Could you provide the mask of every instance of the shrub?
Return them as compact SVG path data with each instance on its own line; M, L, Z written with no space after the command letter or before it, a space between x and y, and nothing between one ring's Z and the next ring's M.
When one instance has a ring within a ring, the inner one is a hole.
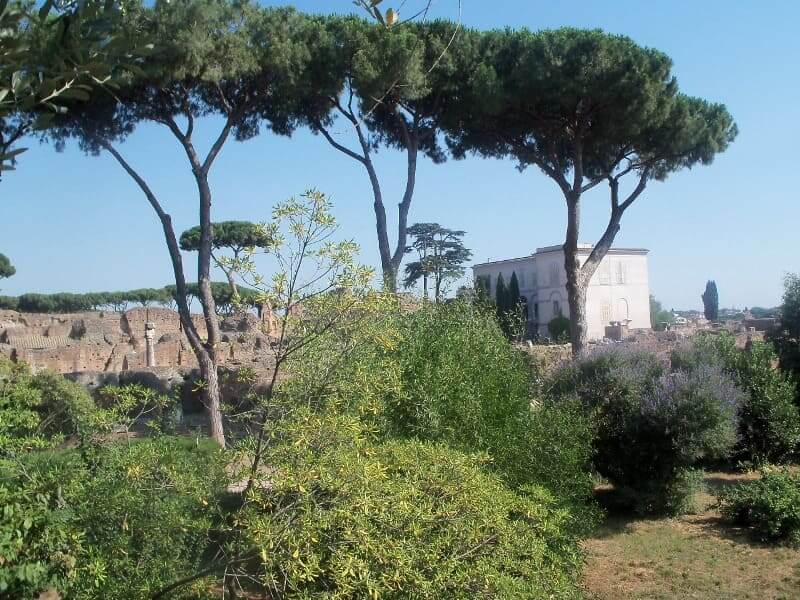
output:
M0 527L0 588L0 596L12 598L30 598L49 586L61 591L66 590L77 575L75 570L78 557L83 551L83 535L76 525L74 513L68 507L60 506L59 488L69 481L82 466L75 456L60 456L44 452L45 456L37 456L36 465L23 465L24 471L15 463L0 459Z
M184 441L166 437L132 443L116 442L95 448L88 459L76 451L38 453L17 461L5 463L0 480L0 502L5 508L0 514L0 554L5 558L0 567L0 592L11 597L33 597L44 588L53 587L68 598L148 598L156 589L201 568L222 482L222 453L213 449L188 447Z
M739 387L746 392L745 401L741 404L739 414L739 441L737 454L741 459L757 463L786 461L796 449L800 440L800 413L794 403L795 387L791 381L774 366L777 359L771 345L759 342L753 343L747 351L736 347L734 337L728 333L714 336L700 336L693 343L673 352L672 357L673 369L692 371L702 365L719 365L732 376Z
M536 392L532 369L526 358L509 344L490 309L462 302L426 305L417 310L400 314L390 305L356 333L333 337L323 356L317 353L304 357L296 371L304 382L294 390L297 403L308 403L308 391L324 372L326 405L353 412L384 438L418 439L433 442L442 442L465 452L488 452L492 466L512 487L535 483L547 486L562 500L585 502L591 495L592 483L588 468L591 445L591 433L588 421L576 407L531 404ZM332 356L338 356L337 343L347 348L343 359L335 361L333 368L324 367Z
M628 501L637 511L647 513L675 513L687 509L699 479L690 470L706 461L727 457L736 440L736 413L741 395L727 376L719 368L707 367L688 373L666 373L655 355L635 350L613 348L600 351L564 367L554 375L550 388L556 397L569 398L575 394L595 423L595 465L599 473L615 484L620 498Z
M0 456L51 446L68 435L86 436L92 427L96 414L96 407L87 392L77 384L65 380L62 376L46 371L34 375L24 363L14 363L0 355Z
M243 574L257 577L259 584L288 598L378 598L383 597L462 598L571 598L578 595L575 578L580 556L575 538L568 533L569 512L557 507L549 491L533 486L518 494L508 489L498 477L483 471L484 457L462 454L442 445L398 440L374 444L357 418L306 413L279 430L285 440L272 448L266 461L280 471L271 489L253 495L239 516L244 537L237 544L240 553L252 553L256 559L242 568Z
M570 330L570 321L566 316L560 315L548 322L548 331L550 338L554 340L554 341L565 342L569 340Z
M727 491L720 498L721 510L724 516L741 525L751 526L763 541L788 541L795 544L800 544L800 474L781 470L763 472L760 479L742 484Z

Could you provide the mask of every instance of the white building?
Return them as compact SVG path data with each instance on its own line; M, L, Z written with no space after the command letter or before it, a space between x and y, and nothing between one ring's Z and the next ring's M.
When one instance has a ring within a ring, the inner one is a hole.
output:
M587 292L587 318L589 339L602 339L605 334L605 327L614 322L626 323L630 329L650 329L650 316L648 269L647 258L648 250L639 248L612 248L602 260L590 282ZM564 266L564 254L562 246L550 246L537 249L534 254L524 257L483 263L473 266L473 276L476 281L481 278L493 298L495 294L498 276L502 273L506 286L510 281L512 274L516 273L522 298L527 308L529 330L543 336L548 336L547 324L557 315L570 316L566 290L566 272ZM591 245L581 244L578 249L581 262L585 261L592 249Z

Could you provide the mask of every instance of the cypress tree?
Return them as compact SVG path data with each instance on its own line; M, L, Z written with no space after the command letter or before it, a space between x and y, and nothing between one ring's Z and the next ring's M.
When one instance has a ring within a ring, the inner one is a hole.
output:
M704 306L704 317L710 321L717 321L719 312L719 300L717 287L714 280L708 280L705 291L701 296Z
M496 308L498 317L502 318L508 310L508 290L505 284L502 273L498 275L495 298L496 300Z
M514 270L511 277L508 288L508 310L516 310L518 307L521 299L518 279Z

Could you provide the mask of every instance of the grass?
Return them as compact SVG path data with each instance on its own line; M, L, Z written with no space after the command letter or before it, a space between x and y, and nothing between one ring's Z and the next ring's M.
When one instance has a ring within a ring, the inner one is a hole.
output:
M746 599L771 600L800 598L800 548L767 546L756 541L748 531L726 523L714 508L716 498L704 492L698 500L702 510L697 514L671 519L643 519L612 515L585 545L588 557L583 584L587 597L597 600L606 600L622 598L663 600L691 598L706 599ZM750 476L717 473L706 475L706 483L712 492L728 485L734 485Z

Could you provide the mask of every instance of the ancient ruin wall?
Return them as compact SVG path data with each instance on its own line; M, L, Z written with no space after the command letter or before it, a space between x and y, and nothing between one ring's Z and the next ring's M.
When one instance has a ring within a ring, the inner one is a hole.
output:
M88 372L111 373L140 370L151 366L196 368L197 361L185 336L177 312L160 308L136 308L123 313L109 312L93 312L53 315L0 310L0 353L16 361L26 361L35 370L48 369L64 374ZM221 322L223 341L220 345L219 354L223 364L234 366L244 365L258 367L269 362L268 339L261 331L261 324L255 315L236 315ZM152 355L155 365L148 365L146 327L148 323L152 324ZM193 315L194 323L201 336L207 335L202 315Z

